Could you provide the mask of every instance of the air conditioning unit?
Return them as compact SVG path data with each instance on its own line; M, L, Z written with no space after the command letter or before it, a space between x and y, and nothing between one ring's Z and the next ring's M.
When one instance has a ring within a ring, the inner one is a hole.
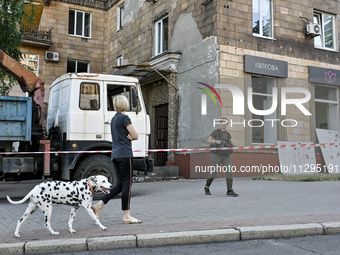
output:
M320 36L321 34L321 26L319 24L313 23L312 24L311 22L306 25L306 34L311 36L313 37Z
M52 61L56 62L59 61L59 54L58 52L46 51L45 54L45 60L48 61Z

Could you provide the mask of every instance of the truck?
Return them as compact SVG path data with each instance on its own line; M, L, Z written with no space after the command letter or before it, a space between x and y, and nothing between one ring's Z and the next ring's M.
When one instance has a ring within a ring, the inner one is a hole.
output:
M110 123L112 118L116 113L113 104L113 98L118 95L125 95L130 103L130 108L126 113L130 118L139 136L138 140L132 142L133 156L133 169L146 173L152 171L153 163L147 154L150 134L150 119L146 111L140 84L137 78L133 77L104 74L84 73L67 73L59 77L51 84L46 118L43 113L44 81L22 66L16 61L0 50L0 67L17 79L22 89L29 96L21 97L0 96L0 178L9 181L47 178L67 180L77 180L99 174L106 176L112 184L116 181L116 176L110 153L112 149L112 143Z

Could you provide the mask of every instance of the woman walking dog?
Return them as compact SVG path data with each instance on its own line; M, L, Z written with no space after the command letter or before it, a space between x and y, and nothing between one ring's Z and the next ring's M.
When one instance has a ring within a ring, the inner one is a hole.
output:
M131 185L132 187L132 159L133 157L131 141L138 139L138 135L129 117L124 112L129 109L129 103L127 98L122 95L118 95L113 100L113 105L117 113L112 119L111 123L112 149L111 159L115 167L117 178L117 185L110 190L110 194L104 195L100 201L92 207L97 217L105 204L111 199L118 195L121 191L121 199L123 214L123 224L135 224L142 223L142 221L131 216L130 213Z

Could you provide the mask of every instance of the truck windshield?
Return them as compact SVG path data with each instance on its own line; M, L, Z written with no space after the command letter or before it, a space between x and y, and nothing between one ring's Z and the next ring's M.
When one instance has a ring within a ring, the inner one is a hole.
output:
M132 94L133 94L132 91L133 87L129 86L119 85L114 85L108 84L107 86L108 106L108 111L115 111L114 107L113 106L113 100L115 96L122 95L126 96L130 104L130 109L129 111L139 112L141 110L139 97L137 95L137 105L135 106L133 105Z

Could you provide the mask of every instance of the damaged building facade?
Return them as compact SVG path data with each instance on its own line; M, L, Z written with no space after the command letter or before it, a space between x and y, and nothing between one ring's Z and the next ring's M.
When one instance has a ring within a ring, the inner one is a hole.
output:
M140 80L148 113L151 120L151 131L150 148L208 148L206 141L211 132L216 129L222 116L229 117L229 130L235 143L239 146L264 145L275 145L280 141L318 143L316 129L339 130L339 91L340 81L339 46L340 4L336 1L299 1L250 0L234 1L210 0L173 0L106 0L92 1L64 0L59 1L47 0L38 2L42 9L38 24L51 32L50 43L24 41L21 50L24 54L23 61L34 62L37 74L49 84L64 72L78 72L109 73L136 76ZM188 154L171 152L151 154L156 166L178 166L180 175L191 177L188 169L192 168L194 158L208 165L209 153ZM233 152L234 164L256 164L267 159L274 164L278 164L277 150L248 150ZM58 60L46 59L46 51L57 53ZM322 162L320 154L318 160Z

